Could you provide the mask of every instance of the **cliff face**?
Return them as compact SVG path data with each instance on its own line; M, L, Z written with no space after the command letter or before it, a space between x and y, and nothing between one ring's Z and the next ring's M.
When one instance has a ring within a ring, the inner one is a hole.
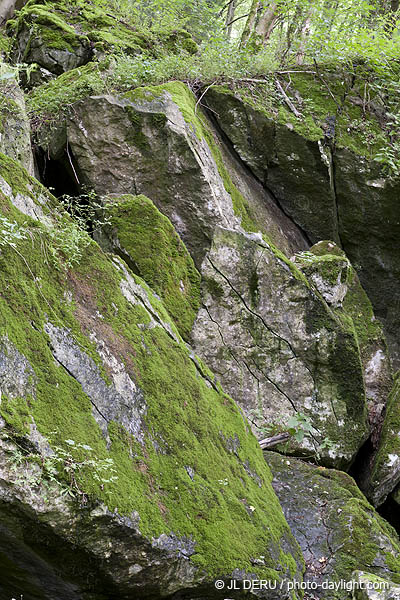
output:
M115 79L116 51L132 56L197 50L186 31L151 39L92 4L29 3L6 25L10 41L8 61L30 64L20 77L26 93L18 86L12 67L3 62L0 80L0 387L0 509L2 525L0 536L0 589L5 598L95 600L118 598L212 599L227 596L215 588L215 579L239 581L231 597L245 597L242 580L270 581L263 589L253 588L250 594L267 599L303 597L291 584L311 581L317 598L345 600L348 590L323 588L322 582L379 576L400 584L400 543L395 530L369 505L399 501L398 380L393 384L392 365L398 361L398 180L389 176L369 157L365 144L347 134L359 108L359 79L327 70L321 83L319 73L299 72L286 89L303 108L297 117L267 84L212 86L195 94L183 81L127 88ZM365 120L378 141L382 126L373 111L363 107ZM341 106L329 104L341 77ZM363 492L347 474L334 469L351 470ZM263 455L260 445L278 449Z

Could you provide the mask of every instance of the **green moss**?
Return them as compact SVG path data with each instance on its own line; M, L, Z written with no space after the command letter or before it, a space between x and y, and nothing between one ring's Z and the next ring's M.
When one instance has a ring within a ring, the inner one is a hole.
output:
M236 97L273 122L290 127L294 132L311 141L323 140L327 130L327 117L335 117L335 125L333 135L330 139L339 148L348 148L358 155L365 156L370 159L374 157L378 151L387 145L387 136L384 129L384 125L377 116L372 105L375 92L371 83L371 74L364 73L361 67L355 69L353 79L351 69L328 64L319 66L317 75L314 66L306 66L289 75L280 75L280 80L287 94L302 116L298 118L288 107L275 85L275 76L271 75L263 84L235 82L233 91L225 87L215 85L214 89ZM364 96L366 88L372 96L367 103ZM377 85L385 85L376 80Z
M151 201L143 196L123 196L117 199L113 198L114 203L110 209L112 228L124 253L128 255L130 264L133 269L160 297L182 336L187 339L189 335L200 304L200 275L196 269L192 259L173 227L168 218L161 214Z
M27 397L23 398L16 398L10 399L3 395L1 399L0 412L1 415L7 424L11 426L14 431L19 435L29 434L29 425L32 421L31 417L32 405L32 398Z
M46 138L51 139L53 135L52 127L59 127L64 115L68 113L72 104L90 95L101 94L104 90L103 73L110 63L106 60L100 63L93 63L74 69L63 74L47 83L35 88L27 97L27 109L34 121L34 130L38 131L42 130L40 135L41 143L45 144Z
M89 244L79 265L73 270L61 272L53 268L45 250L49 242L47 228L20 214L9 204L7 213L33 232L29 239L19 241L16 248L5 246L0 255L0 336L5 335L28 360L34 372L35 394L29 401L8 403L3 411L10 429L18 436L26 425L26 406L40 432L51 439L51 443L67 448L66 439L90 445L98 460L110 456L117 467L118 480L101 488L89 470L82 474L80 484L86 493L105 502L111 510L129 516L133 510L140 512L140 531L150 538L165 533L191 537L196 543L196 553L190 560L210 574L229 573L235 568L243 568L246 572L279 579L295 572L296 565L289 551L281 550L281 540L290 534L270 484L271 476L264 463L260 449L233 401L210 385L203 375L208 369L198 361L195 365L184 342L174 340L165 329L151 319L140 300L133 306L121 292L122 274L96 244ZM116 423L109 425L110 447L106 442L92 415L92 404L76 380L60 365L55 362L43 326L48 321L67 330L82 350L101 363L89 334L99 337L125 367L132 378L142 390L147 406L145 421L146 441L142 446ZM135 200L140 214L156 214L148 200ZM239 445L234 453L228 448L225 440L238 437ZM265 555L265 567L254 567L251 558ZM252 477L244 467L245 462L258 477ZM185 467L193 469L193 480ZM245 506L253 507L250 515Z

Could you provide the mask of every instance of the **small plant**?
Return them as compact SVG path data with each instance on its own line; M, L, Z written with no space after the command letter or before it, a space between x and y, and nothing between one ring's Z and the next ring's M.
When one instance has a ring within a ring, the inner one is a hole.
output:
M0 216L0 248L4 248L8 246L16 250L16 245L18 241L26 239L27 235L27 229L19 225L14 221L9 221L5 216Z
M93 456L93 449L87 444L77 443L73 440L68 439L64 442L68 445L67 449L57 446L53 447L53 453L44 457L34 453L27 453L17 446L10 455L10 461L12 465L12 471L17 474L14 480L14 485L23 485L29 487L32 494L35 488L49 488L51 484L56 484L60 489L61 495L77 500L84 505L87 501L87 494L82 490L81 483L82 478L88 475L98 483L101 489L117 480L116 471L113 460L109 458L101 459ZM32 468L23 470L23 466Z
M310 417L307 416L301 412L297 412L294 416L290 417L288 421L288 433L293 436L296 441L300 443L302 442L305 436L311 434L313 428Z

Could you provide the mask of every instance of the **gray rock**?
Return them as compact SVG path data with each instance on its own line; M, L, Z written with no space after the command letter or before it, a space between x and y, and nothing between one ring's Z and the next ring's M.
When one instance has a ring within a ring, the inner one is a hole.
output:
M353 600L400 600L400 586L397 586L386 580L367 572L359 571L354 571L352 578L354 582Z
M265 457L273 472L273 485L293 533L300 545L306 562L306 570L304 578L311 596L325 600L349 599L349 590L354 578L353 570L368 570L372 578L378 576L400 584L400 544L397 534L366 500L350 476L344 473L315 466L271 452L265 452ZM328 587L333 584L338 584L338 590ZM356 594L355 598L365 598Z
M294 264L287 259L268 242L254 236L220 228L215 233L212 247L202 266L203 288L203 305L195 322L192 335L195 349L213 368L223 385L244 410L252 423L259 439L267 437L269 427L275 432L288 430L290 419L299 413L306 415L312 424L312 431L298 443L293 442L286 451L318 456L327 464L348 466L368 434L367 411L361 360L353 327L342 322Z
M194 95L181 82L173 82L165 85L133 90L124 96L106 96L89 98L74 105L74 118L69 120L67 130L68 141L79 169L86 183L92 186L100 195L128 193L147 195L170 220L190 251L198 267L210 245L216 225L234 228L251 228L268 232L274 242L287 254L306 247L306 243L301 233L281 212L259 183L253 180L222 145L206 118L197 107Z
M0 82L0 152L20 162L23 167L25 167L30 175L34 175L34 165L30 137L30 123L26 111L24 96L17 83L13 77Z

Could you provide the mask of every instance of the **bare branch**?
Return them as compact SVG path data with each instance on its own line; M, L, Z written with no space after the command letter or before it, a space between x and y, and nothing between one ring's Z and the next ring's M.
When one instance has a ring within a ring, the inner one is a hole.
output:
M290 437L290 434L286 432L278 434L277 434L271 437L260 440L259 444L262 450L266 449L271 448L281 443L288 441Z

